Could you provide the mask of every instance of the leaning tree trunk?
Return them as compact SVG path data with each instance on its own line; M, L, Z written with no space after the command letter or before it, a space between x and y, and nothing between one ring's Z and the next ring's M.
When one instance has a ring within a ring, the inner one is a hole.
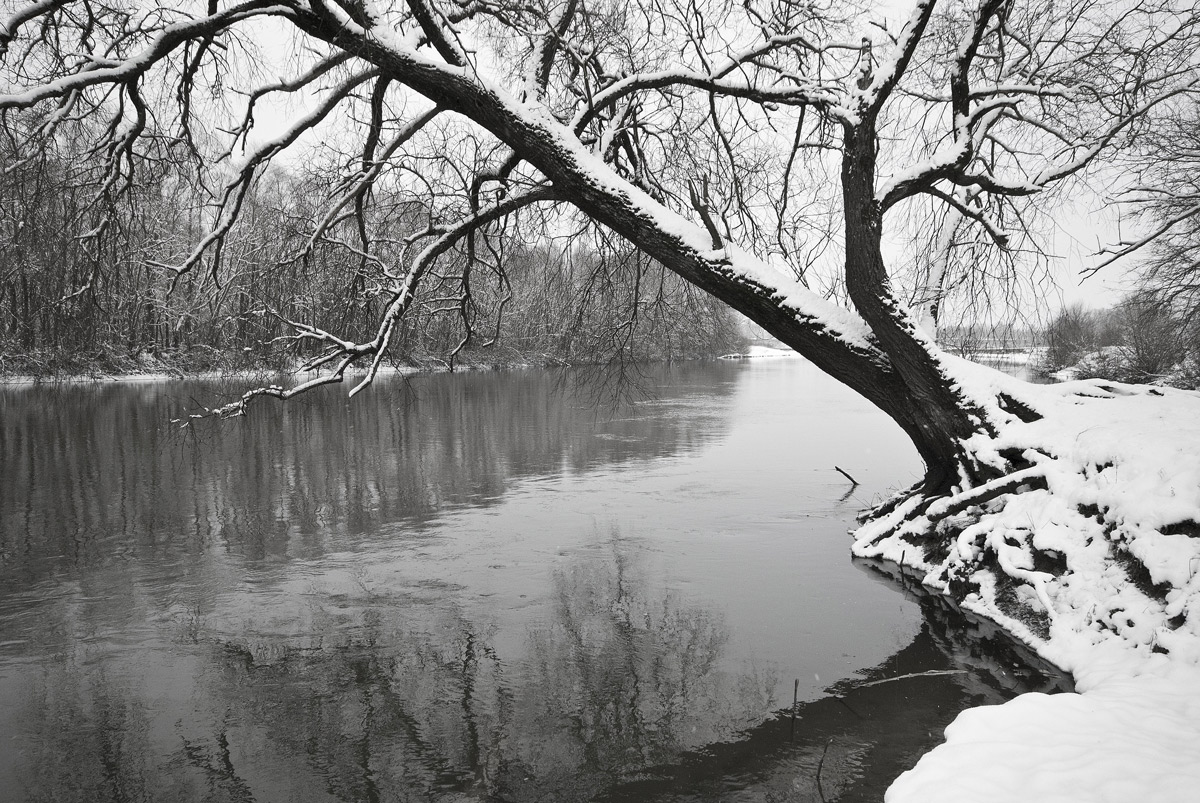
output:
M707 241L702 229L682 219L597 161L578 139L549 116L529 114L465 73L444 70L366 37L356 42L356 54L446 109L457 111L493 133L542 173L553 187L548 197L571 202L593 220L613 230L672 271L731 306L889 415L908 435L927 465L926 492L941 492L956 483L965 464L961 441L987 428L988 416L956 390L934 356L934 349L893 296L880 251L881 212L874 198L874 120L868 120L847 128L843 181L846 208L847 284L853 302L873 333L870 344L848 342L818 312L790 307L777 288L758 283L737 264L748 256L730 244ZM343 29L317 17L300 17L296 24L313 35L339 45Z
M874 121L869 118L846 130L841 174L845 224L845 275L848 294L857 311L871 328L892 363L910 403L892 415L911 437L927 466L925 492L944 492L956 480L963 458L961 442L980 431L989 431L988 415L961 392L935 356L935 347L893 291L881 251L883 213L875 194L875 146Z

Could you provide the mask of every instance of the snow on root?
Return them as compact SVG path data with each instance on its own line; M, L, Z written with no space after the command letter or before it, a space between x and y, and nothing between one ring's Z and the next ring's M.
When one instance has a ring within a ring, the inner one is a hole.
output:
M964 383L1005 393L1044 417L1031 423L1010 421L992 438L979 437L965 445L980 462L1017 467L1006 476L933 502L916 496L859 529L854 554L891 560L923 572L925 585L952 595L964 608L988 617L1074 675L1079 695L1025 695L1003 705L965 711L947 731L947 740L892 786L887 801L1099 801L1116 800L1195 801L1200 787L1200 393L1092 381L1036 388L974 370L964 373Z

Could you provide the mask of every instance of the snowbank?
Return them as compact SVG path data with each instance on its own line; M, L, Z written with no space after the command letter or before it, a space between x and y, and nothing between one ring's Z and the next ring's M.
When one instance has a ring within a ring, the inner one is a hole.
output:
M778 358L803 359L795 350L784 348L778 348L755 345L750 347L745 353L739 353L722 355L721 359Z
M886 798L889 803L952 801L1200 801L1200 393L1094 381L1035 387L997 373L964 364L955 367L974 394L1001 391L1044 417L1031 423L1014 420L992 438L977 437L968 446L981 461L1022 458L1027 467L996 482L995 496L984 488L919 509L920 497L906 501L895 513L864 526L856 535L855 554L897 561L925 573L925 585L954 593L964 608L988 617L1074 676L1079 694L1021 696L1004 705L966 710L947 730L947 741L895 782Z
M1200 794L1200 674L1196 667L1176 665L1148 675L1110 680L1081 694L1024 694L1002 705L968 709L946 729L947 742L922 758L914 769L900 776L888 791L885 801L954 801L958 803L1068 803L1129 803L1133 801L1196 801Z

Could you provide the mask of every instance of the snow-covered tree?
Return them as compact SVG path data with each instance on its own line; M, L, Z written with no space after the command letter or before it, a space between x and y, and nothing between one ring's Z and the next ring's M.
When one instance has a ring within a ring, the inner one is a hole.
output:
M367 364L369 383L408 310L424 300L460 317L466 336L504 311L477 309L472 287L507 281L497 242L533 227L560 238L601 226L746 316L881 409L903 428L928 466L924 483L878 511L939 533L924 549L933 565L960 535L942 526L1003 496L1048 484L1036 449L996 447L1008 427L1070 412L1006 381L967 381L967 368L941 352L904 303L916 266L884 246L901 238L898 210L951 209L942 248L970 244L955 270L985 269L992 259L1015 265L1038 250L1025 224L1045 198L1083 182L1107 156L1138 141L1154 109L1196 86L1197 13L1191 0L918 0L901 23L853 2L798 0L399 0L208 0L208 4L61 0L3 1L0 34L0 111L34 133L18 146L36 149L87 118L102 134L83 158L99 160L93 188L98 208L127 191L141 158L192 159L211 196L213 225L183 261L158 266L171 278L202 271L219 280L223 252L255 177L273 160L315 148L340 157L344 177L310 223L310 244L328 242L337 223L358 220L358 237L338 243L361 257L367 291L388 301L370 332L329 332L296 320L297 337L328 348L312 365L327 372L290 389L262 388L223 412L239 412L257 395L287 396L342 377L351 364ZM404 187L429 213L412 232L372 227L374 189ZM940 294L949 256L942 254L930 284ZM951 584L978 568L946 566L942 579ZM898 523L873 538L875 544L903 529ZM615 326L637 309L613 310Z

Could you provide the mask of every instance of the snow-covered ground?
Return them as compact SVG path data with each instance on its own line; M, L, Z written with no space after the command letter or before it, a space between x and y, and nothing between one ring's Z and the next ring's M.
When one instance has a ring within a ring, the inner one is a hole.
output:
M885 523L870 523L857 534L855 552L902 562L926 573L926 584L943 588L950 578L967 579L979 590L967 595L963 606L993 619L1074 676L1078 693L1055 695L1026 694L1000 706L967 710L946 730L947 740L894 783L885 799L890 803L1048 801L1200 801L1200 393L1091 381L1034 387L962 362L966 388L1000 390L1046 414L1042 421L1007 424L996 437L971 444L982 458L1015 448L1030 462L1027 487L943 520L943 531L958 534L947 555L922 550L915 528L885 535ZM937 518L936 502L925 515Z
M1133 670L1142 674L1114 675L1100 682L1081 684L1082 693L1022 695L1002 705L965 710L946 730L947 742L929 753L891 786L885 799L888 803L904 801L971 803L1153 803L1195 803L1200 797L1200 672L1194 667L1164 658Z
M972 354L970 359L985 365L1027 365L1036 361L1037 355L1031 350L1024 351L985 351Z
M722 359L774 358L787 358L802 359L800 355L794 350L783 347L778 348L758 345L752 345L743 353L738 353L723 355Z

